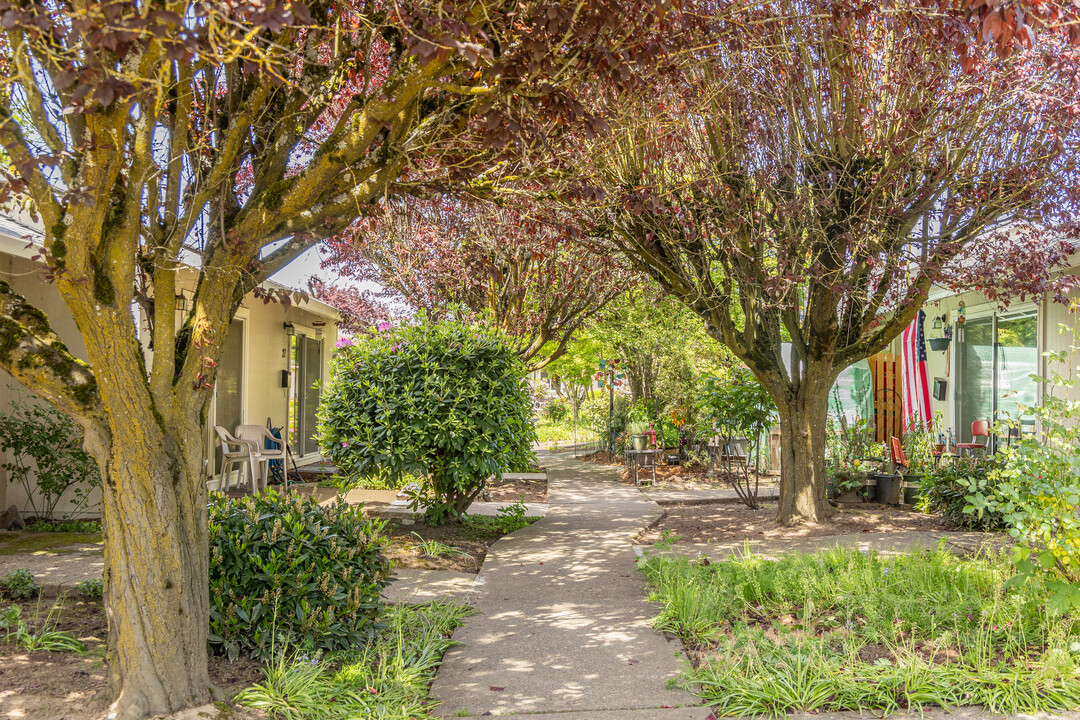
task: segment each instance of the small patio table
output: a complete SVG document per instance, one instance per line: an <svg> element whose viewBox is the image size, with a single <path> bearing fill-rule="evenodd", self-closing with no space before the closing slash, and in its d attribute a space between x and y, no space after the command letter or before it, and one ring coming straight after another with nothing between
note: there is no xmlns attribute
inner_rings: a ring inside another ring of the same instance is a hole
<svg viewBox="0 0 1080 720"><path fill-rule="evenodd" d="M655 483L656 475L655 471L656 465L656 459L661 450L653 448L644 450L627 450L626 453L629 460L630 472L636 485L649 484ZM646 469L651 470L651 479L642 481L639 474L641 469Z"/></svg>

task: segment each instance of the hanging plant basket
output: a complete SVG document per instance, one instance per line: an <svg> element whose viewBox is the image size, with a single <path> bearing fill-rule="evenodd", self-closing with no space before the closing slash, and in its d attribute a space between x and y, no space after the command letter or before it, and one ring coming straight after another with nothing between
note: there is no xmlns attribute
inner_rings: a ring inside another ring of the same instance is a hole
<svg viewBox="0 0 1080 720"><path fill-rule="evenodd" d="M932 338L928 340L931 349L935 351L943 351L948 349L950 342L950 338L941 337L943 338Z"/></svg>

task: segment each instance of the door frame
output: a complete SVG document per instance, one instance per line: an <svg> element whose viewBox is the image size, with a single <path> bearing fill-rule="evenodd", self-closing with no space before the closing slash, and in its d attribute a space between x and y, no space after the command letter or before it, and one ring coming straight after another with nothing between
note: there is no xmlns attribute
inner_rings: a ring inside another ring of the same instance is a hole
<svg viewBox="0 0 1080 720"><path fill-rule="evenodd" d="M321 386L324 381L325 351L325 338L316 336L314 332L308 333L304 326L296 325L296 332L290 336L287 363L290 385L287 395L287 412L285 434L290 435L291 426L292 392L296 391L297 437L295 443L290 436L287 442L297 460L320 455L320 451L305 452L305 431L303 414L304 396L311 389L302 387L300 380L303 371L302 360L303 349L301 344L309 339L318 343L320 347L318 374L318 381ZM291 357L294 343L297 347L297 368L294 373Z"/></svg>
<svg viewBox="0 0 1080 720"><path fill-rule="evenodd" d="M240 308L229 323L241 321L240 403L241 423L247 418L248 405L249 367L250 314L247 308ZM217 440L214 428L217 424L217 404L218 388L215 374L215 384L210 400L204 431L204 446L203 461L207 480L217 477L216 456L215 451Z"/></svg>
<svg viewBox="0 0 1080 720"><path fill-rule="evenodd" d="M994 308L983 309L967 315L966 321L981 320L991 318L991 335L992 339L991 354L992 367L991 388L991 425L997 421L999 388L998 379L998 323L1031 316L1036 317L1036 356L1041 359L1044 344L1043 317L1041 306L1037 303L1021 303L1005 312L999 312ZM960 389L966 381L964 370L959 361L960 344L963 340L964 326L961 326L958 341L952 344L950 361L957 374L952 400L952 413L955 432L954 442L966 442L962 435L960 403L961 394ZM1037 384L1037 403L1041 405L1044 388L1042 379ZM996 451L996 438L992 435L989 442L993 443L991 452ZM1037 366L1037 371L1041 373L1041 361ZM970 432L970 424L965 428ZM1037 424L1036 432L1040 431Z"/></svg>

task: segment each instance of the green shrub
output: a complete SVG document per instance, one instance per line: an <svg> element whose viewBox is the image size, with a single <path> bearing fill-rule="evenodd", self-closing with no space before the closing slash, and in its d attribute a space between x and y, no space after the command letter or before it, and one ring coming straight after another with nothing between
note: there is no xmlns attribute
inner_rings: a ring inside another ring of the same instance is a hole
<svg viewBox="0 0 1080 720"><path fill-rule="evenodd" d="M282 494L271 487L265 494L232 500L215 493L209 506L211 624L209 641L214 650L235 659L243 650L256 657L269 657L274 647L284 645L333 651L347 648L369 639L379 607L379 596L388 579L389 567L381 552L386 542L380 535L385 523L365 518L361 506L351 506L341 500L322 508L314 499Z"/></svg>
<svg viewBox="0 0 1080 720"><path fill-rule="evenodd" d="M76 585L76 591L81 595L88 598L101 598L103 595L103 583L102 579L96 578L82 581Z"/></svg>
<svg viewBox="0 0 1080 720"><path fill-rule="evenodd" d="M570 410L567 401L561 398L553 400L546 404L543 411L545 418L556 424L566 419L570 415Z"/></svg>
<svg viewBox="0 0 1080 720"><path fill-rule="evenodd" d="M0 580L0 596L12 599L27 599L35 596L40 592L40 587L30 570L24 568L8 572Z"/></svg>
<svg viewBox="0 0 1080 720"><path fill-rule="evenodd" d="M462 514L483 489L487 478L534 461L531 444L535 438L524 365L499 335L452 322L424 323L381 333L335 352L331 380L324 391L318 413L320 442L325 456L347 474L380 474L397 480L408 472L428 479L428 521L437 523Z"/></svg>
<svg viewBox="0 0 1080 720"><path fill-rule="evenodd" d="M976 494L965 509L978 519L988 515L1002 518L1011 535L1020 541L1014 556L1020 576L1028 579L1043 577L1053 592L1047 606L1056 613L1080 608L1080 478L1077 471L1080 466L1080 402L1047 395L1041 407L1030 409L1040 419L1041 435L1025 438L1002 451L1000 467L992 491ZM1075 389L1077 382L1058 377L1053 384Z"/></svg>
<svg viewBox="0 0 1080 720"><path fill-rule="evenodd" d="M9 412L0 412L0 450L8 451L12 459L1 466L9 472L9 481L22 485L29 499L32 514L48 519L66 492L74 503L75 509L70 515L78 515L86 510L92 491L102 484L96 462L81 448L81 433L73 421L65 414L50 406L14 402Z"/></svg>
<svg viewBox="0 0 1080 720"><path fill-rule="evenodd" d="M986 497L992 495L1001 478L994 472L996 459L973 456L955 458L952 462L943 462L924 475L921 482L922 494L920 508L926 511L941 513L946 523L954 527L988 530L1005 528L1006 523L1002 513L988 508L979 514L970 511L972 501L979 496Z"/></svg>
<svg viewBox="0 0 1080 720"><path fill-rule="evenodd" d="M591 419L591 428L595 435L599 438L606 449L609 442L614 438L617 452L621 452L625 447L627 426L630 422L631 399L624 395L617 395L612 399L604 392L585 402L585 415Z"/></svg>

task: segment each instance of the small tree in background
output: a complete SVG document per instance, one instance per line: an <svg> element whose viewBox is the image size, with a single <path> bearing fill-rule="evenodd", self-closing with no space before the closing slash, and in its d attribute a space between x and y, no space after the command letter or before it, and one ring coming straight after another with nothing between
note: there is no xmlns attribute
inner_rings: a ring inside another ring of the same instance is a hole
<svg viewBox="0 0 1080 720"><path fill-rule="evenodd" d="M525 366L501 336L450 322L423 322L384 332L339 349L332 362L332 377L325 390L318 413L319 438L324 455L346 473L376 474L399 482L407 473L427 478L432 496L426 519L435 525L460 516L483 490L489 477L529 465L534 459L530 444L535 440Z"/></svg>
<svg viewBox="0 0 1080 720"><path fill-rule="evenodd" d="M769 394L750 372L744 369L734 372L725 380L711 375L704 379L699 403L700 423L706 436L718 438L718 452L725 478L737 493L741 501L752 509L758 508L759 470L762 439L774 422L776 407ZM745 457L737 451L737 439L746 438ZM755 459L753 479L750 475L750 457Z"/></svg>
<svg viewBox="0 0 1080 720"><path fill-rule="evenodd" d="M80 429L68 416L50 406L15 401L8 412L0 412L0 451L8 451L11 460L0 465L9 472L8 480L23 487L33 515L46 520L53 518L57 506L66 493L74 504L68 517L76 517L85 512L91 495L102 483L96 462L82 449Z"/></svg>

